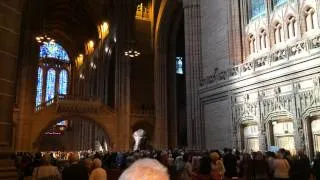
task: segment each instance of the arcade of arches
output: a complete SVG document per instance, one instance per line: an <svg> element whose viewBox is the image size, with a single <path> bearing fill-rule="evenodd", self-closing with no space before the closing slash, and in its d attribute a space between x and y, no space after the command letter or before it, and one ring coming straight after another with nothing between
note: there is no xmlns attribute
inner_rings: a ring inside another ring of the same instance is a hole
<svg viewBox="0 0 320 180"><path fill-rule="evenodd" d="M47 150L89 150L118 151L149 147L162 148L186 147L193 149L203 149L235 147L245 151L260 150L264 151L282 147L294 152L303 148L311 158L320 148L320 17L319 0L241 0L237 1L213 0L54 0L47 1L39 0L1 0L0 6L0 158L6 158L9 152Z"/></svg>

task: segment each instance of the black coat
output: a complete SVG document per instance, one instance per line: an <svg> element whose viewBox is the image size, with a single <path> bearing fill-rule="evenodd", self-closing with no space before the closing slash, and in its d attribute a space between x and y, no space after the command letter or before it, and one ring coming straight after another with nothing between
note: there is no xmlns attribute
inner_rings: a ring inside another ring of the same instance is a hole
<svg viewBox="0 0 320 180"><path fill-rule="evenodd" d="M62 180L88 180L89 178L89 174L87 168L85 166L78 164L72 164L71 166L64 169L62 173Z"/></svg>

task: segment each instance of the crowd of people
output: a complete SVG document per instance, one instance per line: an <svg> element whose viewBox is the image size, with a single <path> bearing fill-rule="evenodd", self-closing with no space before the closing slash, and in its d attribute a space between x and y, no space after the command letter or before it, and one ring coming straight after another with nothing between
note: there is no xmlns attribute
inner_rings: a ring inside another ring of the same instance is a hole
<svg viewBox="0 0 320 180"><path fill-rule="evenodd" d="M222 152L218 150L206 151L201 152L197 151L188 151L181 149L156 151L158 150L144 150L123 153L117 152L88 154L70 153L67 160L56 159L52 154L46 154L36 153L34 157L29 153L21 153L16 155L15 158L20 180L29 178L37 180L104 180L108 179L131 180L150 180L165 180L169 179L180 180L227 180L231 179L252 180L275 180L279 179L302 180L320 180L320 153L317 153L314 159L310 160L301 150L296 155L292 155L289 151L282 149L275 153L271 152L261 153L263 152L241 153L238 151L226 148Z"/></svg>

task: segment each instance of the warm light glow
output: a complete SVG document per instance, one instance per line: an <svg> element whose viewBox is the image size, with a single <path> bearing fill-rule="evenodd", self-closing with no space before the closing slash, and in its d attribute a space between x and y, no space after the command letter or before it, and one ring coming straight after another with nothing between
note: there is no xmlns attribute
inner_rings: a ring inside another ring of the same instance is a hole
<svg viewBox="0 0 320 180"><path fill-rule="evenodd" d="M83 54L79 54L77 58L76 59L75 64L76 62L76 67L79 69L83 64Z"/></svg>
<svg viewBox="0 0 320 180"><path fill-rule="evenodd" d="M140 56L140 52L139 52L136 50L127 50L129 51L125 51L124 54L124 55L129 57L132 58Z"/></svg>
<svg viewBox="0 0 320 180"><path fill-rule="evenodd" d="M90 66L94 71L96 68L96 66L94 62L90 62Z"/></svg>
<svg viewBox="0 0 320 180"><path fill-rule="evenodd" d="M41 36L36 36L35 38L36 40L39 44L51 42L55 42L55 40L54 39L49 37L46 35L39 35Z"/></svg>
<svg viewBox="0 0 320 180"><path fill-rule="evenodd" d="M106 22L101 23L103 24L98 25L99 40L100 39L102 40L106 38L109 33L109 24Z"/></svg>
<svg viewBox="0 0 320 180"><path fill-rule="evenodd" d="M93 53L94 51L94 41L91 40L87 42L85 46L86 55L89 55Z"/></svg>

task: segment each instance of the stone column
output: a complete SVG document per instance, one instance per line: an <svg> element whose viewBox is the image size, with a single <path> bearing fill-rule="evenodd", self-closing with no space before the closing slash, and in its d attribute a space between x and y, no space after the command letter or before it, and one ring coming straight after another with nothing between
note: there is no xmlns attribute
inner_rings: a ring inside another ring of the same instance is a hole
<svg viewBox="0 0 320 180"><path fill-rule="evenodd" d="M128 150L130 137L129 133L130 127L130 77L130 58L124 55L125 50L128 50L130 46L130 40L132 40L133 31L134 25L134 19L135 7L134 2L126 0L119 0L116 5L117 11L117 33L116 56L116 84L115 82L116 90L116 98L115 98L117 114L117 125L118 129L117 135L118 139L115 146L115 150Z"/></svg>
<svg viewBox="0 0 320 180"><path fill-rule="evenodd" d="M197 149L204 148L204 122L202 121L200 105L200 100L198 92L201 70L201 29L200 0L184 0L183 3L184 9L185 31L185 39L186 75L187 109L187 124L188 132L187 130L188 138L188 147L193 149Z"/></svg>
<svg viewBox="0 0 320 180"><path fill-rule="evenodd" d="M1 38L0 47L0 105L0 168L3 169L1 172L3 174L7 173L7 167L9 172L10 171L9 167L13 166L13 161L12 163L6 160L9 156L9 152L13 152L14 146L13 141L15 137L14 130L13 117L14 105L16 102L16 90L17 78L18 56L19 48L20 32L21 16L22 12L20 11L21 7L20 2L16 0L10 1L1 1L0 4L0 40Z"/></svg>

